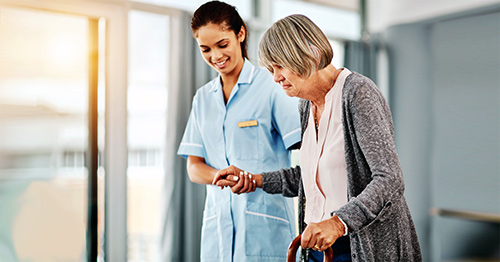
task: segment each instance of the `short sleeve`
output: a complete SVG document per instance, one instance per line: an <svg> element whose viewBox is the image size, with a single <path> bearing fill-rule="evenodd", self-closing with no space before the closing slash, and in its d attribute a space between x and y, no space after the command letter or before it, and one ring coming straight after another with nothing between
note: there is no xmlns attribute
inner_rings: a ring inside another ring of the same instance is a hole
<svg viewBox="0 0 500 262"><path fill-rule="evenodd" d="M298 106L299 99L287 96L282 89L276 89L277 90L273 95L273 103L272 110L273 124L276 129L281 135L284 145L288 149L295 144L301 141L301 130Z"/></svg>
<svg viewBox="0 0 500 262"><path fill-rule="evenodd" d="M196 97L193 102L192 108L185 131L178 150L177 154L185 158L190 155L195 156L206 158L205 153L203 142L196 115Z"/></svg>

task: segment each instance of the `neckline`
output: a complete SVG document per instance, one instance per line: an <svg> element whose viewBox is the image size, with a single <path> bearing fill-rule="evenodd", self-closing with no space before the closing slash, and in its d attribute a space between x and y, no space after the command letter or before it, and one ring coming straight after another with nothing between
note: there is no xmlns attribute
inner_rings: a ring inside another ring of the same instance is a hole
<svg viewBox="0 0 500 262"><path fill-rule="evenodd" d="M333 76L330 90L325 94L325 101L324 105L326 104L327 98L328 97L329 98L330 97L329 94L334 92L332 92L332 91L337 82L338 78L339 78L341 73L342 73L344 68L337 68L334 72ZM316 137L318 138L315 140L318 140L320 122L322 118L320 118L320 121L317 121L317 106L315 106L315 109L313 113L313 118L315 129ZM325 109L324 107L322 114L322 116L325 112ZM337 72L339 72L338 74L337 76Z"/></svg>

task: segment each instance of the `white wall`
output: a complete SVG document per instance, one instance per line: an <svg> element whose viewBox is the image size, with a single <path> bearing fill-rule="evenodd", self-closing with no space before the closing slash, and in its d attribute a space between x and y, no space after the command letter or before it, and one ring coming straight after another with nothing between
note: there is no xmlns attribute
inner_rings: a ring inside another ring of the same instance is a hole
<svg viewBox="0 0 500 262"><path fill-rule="evenodd" d="M389 53L390 101L395 126L396 142L405 178L405 193L416 227L425 261L466 261L475 261L500 257L498 246L500 242L500 225L446 217L430 216L429 208L440 208L491 213L496 214L500 211L498 187L500 183L498 160L500 153L498 139L500 78L497 73L500 66L498 47L500 43L500 6L498 2L488 5L476 6L454 12L443 11L442 15L423 16L423 11L411 10L402 11L396 16L406 21L392 24L382 31L384 44Z"/></svg>
<svg viewBox="0 0 500 262"><path fill-rule="evenodd" d="M380 32L393 25L409 23L458 12L477 8L500 3L500 0L368 0L367 12L368 18L368 28L371 33Z"/></svg>

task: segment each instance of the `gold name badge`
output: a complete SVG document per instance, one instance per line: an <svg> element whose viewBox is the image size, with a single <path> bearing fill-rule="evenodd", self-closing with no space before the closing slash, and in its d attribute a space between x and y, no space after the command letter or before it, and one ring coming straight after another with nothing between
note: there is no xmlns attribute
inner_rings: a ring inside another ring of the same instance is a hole
<svg viewBox="0 0 500 262"><path fill-rule="evenodd" d="M238 122L238 127L240 128L253 126L257 126L257 120L252 120L248 121Z"/></svg>

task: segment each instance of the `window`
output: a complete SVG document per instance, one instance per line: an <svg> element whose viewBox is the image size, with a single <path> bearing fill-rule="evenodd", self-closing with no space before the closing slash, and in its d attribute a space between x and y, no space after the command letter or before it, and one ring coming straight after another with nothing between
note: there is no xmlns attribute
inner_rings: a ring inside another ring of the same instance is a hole
<svg viewBox="0 0 500 262"><path fill-rule="evenodd" d="M360 38L360 22L359 13L352 11L347 11L300 1L278 0L272 1L272 20L273 22L292 14L302 14L307 16L320 27L325 34L329 37L341 38L345 39L356 40Z"/></svg>
<svg viewBox="0 0 500 262"><path fill-rule="evenodd" d="M169 16L160 14L131 10L129 14L129 47L128 56L129 60L128 89L128 136L129 160L127 172L128 226L128 261L158 261L160 253L161 226L162 210L161 204L165 172L164 163L164 154L166 143L166 122L168 66L169 34Z"/></svg>
<svg viewBox="0 0 500 262"><path fill-rule="evenodd" d="M88 119L89 61L89 21L87 17L27 9L0 7L0 178L1 184L0 205L2 209L0 228L2 239L0 257L5 261L85 261L88 174L83 156L88 144Z"/></svg>

